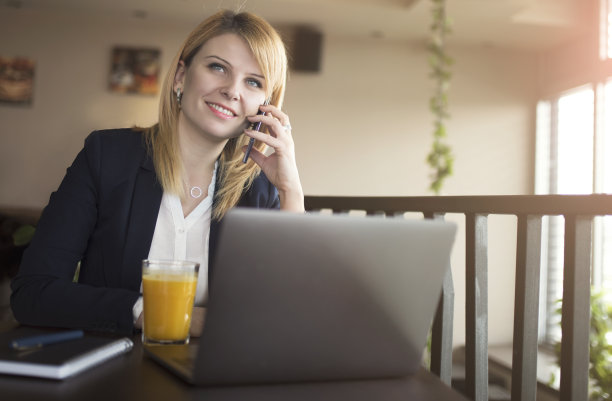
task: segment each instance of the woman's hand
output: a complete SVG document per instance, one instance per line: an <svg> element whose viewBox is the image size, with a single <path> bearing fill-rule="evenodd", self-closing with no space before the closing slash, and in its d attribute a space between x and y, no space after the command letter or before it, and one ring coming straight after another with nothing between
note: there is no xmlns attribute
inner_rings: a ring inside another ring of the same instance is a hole
<svg viewBox="0 0 612 401"><path fill-rule="evenodd" d="M204 324L206 312L206 308L202 307L194 307L192 311L192 317L190 329L190 337L197 337L201 336Z"/></svg>
<svg viewBox="0 0 612 401"><path fill-rule="evenodd" d="M253 160L259 166L270 181L279 191L281 209L298 212L304 212L304 197L296 162L294 145L289 118L284 112L272 105L260 106L260 108L265 114L248 117L249 122L260 122L267 127L269 134L248 129L244 130L246 135L265 144L274 149L273 153L267 156L253 148L250 156Z"/></svg>

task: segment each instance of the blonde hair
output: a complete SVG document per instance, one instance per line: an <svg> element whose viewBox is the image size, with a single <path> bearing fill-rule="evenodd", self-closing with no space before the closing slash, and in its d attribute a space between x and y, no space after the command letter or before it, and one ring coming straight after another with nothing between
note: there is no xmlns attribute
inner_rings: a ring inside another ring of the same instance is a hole
<svg viewBox="0 0 612 401"><path fill-rule="evenodd" d="M183 198L186 194L186 189L183 183L183 171L176 133L180 108L173 90L173 84L180 59L189 67L191 60L205 42L219 35L230 33L240 36L247 43L262 71L266 82L266 98L270 98L270 103L280 108L284 98L287 70L287 58L284 45L279 35L271 25L260 17L247 12L235 13L228 10L223 10L207 18L190 33L175 57L171 67L167 74L161 91L158 123L143 130L153 159L157 176L164 191L176 194ZM249 187L261 170L250 158L246 164L242 162L243 154L242 147L248 143L249 138L244 135L228 140L219 158L218 179L214 197L213 218L221 219L227 211L237 204L243 192ZM266 148L265 144L256 141L254 147L263 152Z"/></svg>

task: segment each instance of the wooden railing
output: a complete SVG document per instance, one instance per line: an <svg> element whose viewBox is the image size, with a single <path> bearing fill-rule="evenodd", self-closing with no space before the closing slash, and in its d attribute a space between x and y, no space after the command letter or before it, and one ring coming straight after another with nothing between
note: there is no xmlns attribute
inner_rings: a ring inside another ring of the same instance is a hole
<svg viewBox="0 0 612 401"><path fill-rule="evenodd" d="M466 255L466 394L475 401L488 400L488 353L487 234L487 215L513 215L517 218L516 267L511 397L513 401L535 401L537 385L538 309L539 301L542 216L563 215L565 223L562 317L562 337L560 395L562 401L585 401L588 397L590 290L591 256L593 217L612 215L612 195L587 195L482 196L398 197L343 197L309 196L305 198L307 211L330 209L336 214L356 210L364 211L369 215L395 216L407 212L422 212L425 218L443 218L446 213L457 213L465 215ZM449 385L451 378L451 365L454 289L451 273L449 268L432 329L431 370Z"/></svg>

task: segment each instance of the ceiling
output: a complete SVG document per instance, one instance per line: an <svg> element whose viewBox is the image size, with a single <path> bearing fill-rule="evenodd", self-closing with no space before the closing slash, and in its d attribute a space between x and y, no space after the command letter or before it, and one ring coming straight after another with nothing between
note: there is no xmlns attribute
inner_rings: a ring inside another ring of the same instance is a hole
<svg viewBox="0 0 612 401"><path fill-rule="evenodd" d="M0 0L1 7L63 11L115 15L126 15L138 18L177 20L193 25L220 8L242 8L260 15L275 25L308 25L320 30L325 34L380 37L393 39L423 41L428 38L429 20L431 16L431 0L426 0ZM583 34L590 26L594 26L594 9L599 0L447 0L447 13L452 21L453 31L449 38L449 43L465 43L536 50L558 45L572 38Z"/></svg>

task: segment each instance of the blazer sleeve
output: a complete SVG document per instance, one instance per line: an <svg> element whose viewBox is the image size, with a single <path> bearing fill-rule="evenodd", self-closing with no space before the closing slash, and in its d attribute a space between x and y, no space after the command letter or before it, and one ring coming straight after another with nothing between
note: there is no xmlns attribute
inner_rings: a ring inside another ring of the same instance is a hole
<svg viewBox="0 0 612 401"><path fill-rule="evenodd" d="M107 288L101 282L99 286L73 282L76 268L86 251L97 223L101 170L102 147L100 136L94 133L85 140L85 145L69 168L57 191L53 193L41 216L31 243L24 253L19 272L12 282L11 306L16 319L24 324L73 328L122 333L131 333L133 329L132 307L140 294L123 288Z"/></svg>

